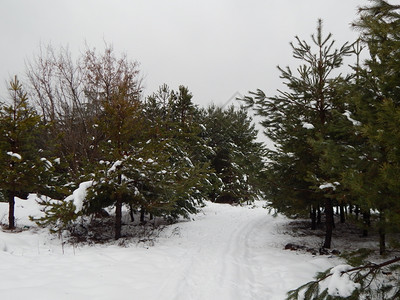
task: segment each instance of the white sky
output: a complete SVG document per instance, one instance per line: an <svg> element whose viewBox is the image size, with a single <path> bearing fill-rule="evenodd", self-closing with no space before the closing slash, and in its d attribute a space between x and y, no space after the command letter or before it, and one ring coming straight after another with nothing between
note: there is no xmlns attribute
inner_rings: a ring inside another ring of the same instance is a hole
<svg viewBox="0 0 400 300"><path fill-rule="evenodd" d="M5 81L17 73L21 78L24 70L24 61L38 51L40 43L45 45L50 43L56 47L68 45L71 51L76 54L83 50L85 43L100 50L104 48L104 41L113 45L116 53L126 53L130 59L140 61L142 73L145 77L145 94L149 94L157 89L159 85L166 83L176 90L180 84L187 86L194 96L194 102L203 105L211 103L222 104L226 102L236 93L244 95L247 91L261 88L269 95L273 95L281 83L276 65L285 66L292 63L290 43L296 34L306 41L315 30L318 17L323 19L325 32L332 32L339 45L348 40L354 40L358 35L348 25L357 18L357 6L367 4L366 0L206 0L199 1L185 0L72 0L68 1L54 0L0 0L0 37L2 42L0 48L0 91L4 91Z"/></svg>

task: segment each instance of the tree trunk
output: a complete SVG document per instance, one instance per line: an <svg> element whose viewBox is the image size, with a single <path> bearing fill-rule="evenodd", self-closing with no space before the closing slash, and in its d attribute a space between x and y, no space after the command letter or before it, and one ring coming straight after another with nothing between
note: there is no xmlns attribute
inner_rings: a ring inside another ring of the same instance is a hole
<svg viewBox="0 0 400 300"><path fill-rule="evenodd" d="M9 222L8 228L10 229L14 229L15 227L15 218L14 214L15 206L15 197L14 192L10 191L8 191L9 212L9 218L8 216Z"/></svg>
<svg viewBox="0 0 400 300"><path fill-rule="evenodd" d="M131 222L134 222L134 217L133 208L132 204L129 204L129 212L131 220Z"/></svg>
<svg viewBox="0 0 400 300"><path fill-rule="evenodd" d="M145 222L145 210L142 206L140 216L140 221L143 225Z"/></svg>
<svg viewBox="0 0 400 300"><path fill-rule="evenodd" d="M121 237L122 225L122 199L121 194L117 191L115 207L115 239L117 240ZM122 183L122 175L120 174L118 174L118 185L121 185Z"/></svg>
<svg viewBox="0 0 400 300"><path fill-rule="evenodd" d="M380 255L384 255L386 252L385 234L385 230L382 228L380 228L379 231L379 239L380 251Z"/></svg>
<svg viewBox="0 0 400 300"><path fill-rule="evenodd" d="M345 223L345 211L344 206L342 203L340 206L340 221L341 223Z"/></svg>
<svg viewBox="0 0 400 300"><path fill-rule="evenodd" d="M323 248L331 248L331 244L333 229L333 217L334 213L333 210L332 199L328 199L328 197L325 201L325 219L326 217L325 224L326 228L325 239L324 243Z"/></svg>
<svg viewBox="0 0 400 300"><path fill-rule="evenodd" d="M380 251L380 255L384 255L386 252L386 244L385 237L386 239L385 222L384 215L381 211L380 213L380 217L379 232L379 241Z"/></svg>
<svg viewBox="0 0 400 300"><path fill-rule="evenodd" d="M371 218L370 212L365 212L361 215L363 215L363 231L362 235L363 237L367 237L369 232L368 233L368 229L371 225L371 223L370 216Z"/></svg>
<svg viewBox="0 0 400 300"><path fill-rule="evenodd" d="M122 203L120 198L118 195L115 205L115 238L116 240L120 238L121 237L122 221Z"/></svg>
<svg viewBox="0 0 400 300"><path fill-rule="evenodd" d="M314 206L312 206L310 214L311 220L311 230L316 230L317 214L316 207Z"/></svg>

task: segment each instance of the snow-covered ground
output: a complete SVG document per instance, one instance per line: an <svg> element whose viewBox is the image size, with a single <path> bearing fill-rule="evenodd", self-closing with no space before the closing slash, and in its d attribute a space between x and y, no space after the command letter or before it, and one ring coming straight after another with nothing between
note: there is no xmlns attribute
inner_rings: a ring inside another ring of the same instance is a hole
<svg viewBox="0 0 400 300"><path fill-rule="evenodd" d="M143 243L132 242L124 247L113 244L90 246L81 246L63 245L58 238L49 234L47 230L37 228L28 220L28 216L40 214L38 208L32 196L29 200L17 200L16 211L17 224L19 228L27 224L31 228L18 233L0 232L0 300L39 299L43 300L80 299L91 299L192 300L209 300L284 299L288 291L312 279L315 273L338 264L338 259L297 252L282 250L290 237L281 233L280 228L288 221L282 217L272 217L262 206L262 202L257 203L256 207L243 207L209 203L190 221L177 223L168 227L157 237L153 246ZM7 203L0 203L0 222L7 223Z"/></svg>

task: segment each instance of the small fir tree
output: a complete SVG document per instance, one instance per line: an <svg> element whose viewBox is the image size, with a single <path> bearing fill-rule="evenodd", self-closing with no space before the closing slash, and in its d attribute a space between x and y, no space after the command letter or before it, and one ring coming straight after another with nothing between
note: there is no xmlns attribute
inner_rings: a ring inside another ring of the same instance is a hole
<svg viewBox="0 0 400 300"><path fill-rule="evenodd" d="M9 89L10 95L10 103L2 106L0 112L0 162L2 171L0 175L0 188L3 194L7 197L9 204L9 210L8 227L11 229L15 228L15 218L14 213L15 197L27 198L28 193L43 191L43 186L47 184L45 175L46 171L50 171L51 165L47 159L43 158L41 151L38 147L38 141L40 138L42 130L40 123L40 118L36 113L34 109L29 105L27 96L16 76L10 83Z"/></svg>

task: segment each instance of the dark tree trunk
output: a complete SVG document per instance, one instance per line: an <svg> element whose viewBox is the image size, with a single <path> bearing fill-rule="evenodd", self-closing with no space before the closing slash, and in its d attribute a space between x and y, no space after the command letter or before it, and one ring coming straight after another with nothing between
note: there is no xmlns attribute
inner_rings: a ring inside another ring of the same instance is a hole
<svg viewBox="0 0 400 300"><path fill-rule="evenodd" d="M386 235L385 234L385 230L382 228L380 228L379 231L379 239L380 251L380 255L384 255L386 252L386 244L385 239Z"/></svg>
<svg viewBox="0 0 400 300"><path fill-rule="evenodd" d="M311 220L311 230L316 230L317 214L316 207L314 206L312 206L310 214Z"/></svg>
<svg viewBox="0 0 400 300"><path fill-rule="evenodd" d="M116 240L120 238L121 237L122 225L122 198L118 191L117 191L115 207L115 238ZM118 184L121 185L122 183L122 175L120 174L118 174Z"/></svg>
<svg viewBox="0 0 400 300"><path fill-rule="evenodd" d="M363 237L367 237L369 233L369 232L368 228L370 228L371 224L370 216L371 218L370 212L365 212L361 215L363 215L363 231L362 235Z"/></svg>
<svg viewBox="0 0 400 300"><path fill-rule="evenodd" d="M131 220L131 222L134 222L134 216L133 207L131 203L129 206L129 212Z"/></svg>
<svg viewBox="0 0 400 300"><path fill-rule="evenodd" d="M380 255L384 255L386 252L386 240L385 242L386 236L385 223L384 216L384 215L381 211L380 215L379 234L379 235Z"/></svg>
<svg viewBox="0 0 400 300"><path fill-rule="evenodd" d="M140 221L143 225L145 222L145 210L142 206L140 216Z"/></svg>
<svg viewBox="0 0 400 300"><path fill-rule="evenodd" d="M326 228L325 239L324 243L323 248L331 248L331 244L333 229L334 228L333 219L334 212L333 211L332 199L327 198L325 201L325 218L326 216L325 224Z"/></svg>
<svg viewBox="0 0 400 300"><path fill-rule="evenodd" d="M10 191L8 193L9 210L9 214L8 218L9 222L8 228L10 229L14 229L15 227L15 218L14 214L15 208L15 197L14 192Z"/></svg>
<svg viewBox="0 0 400 300"><path fill-rule="evenodd" d="M122 202L119 196L117 199L115 206L115 238L116 240L120 238L121 237L122 221Z"/></svg>
<svg viewBox="0 0 400 300"><path fill-rule="evenodd" d="M345 211L344 206L342 203L340 206L340 221L341 223L345 223Z"/></svg>
<svg viewBox="0 0 400 300"><path fill-rule="evenodd" d="M360 219L359 218L359 216L360 210L358 206L356 206L355 210L356 220Z"/></svg>

